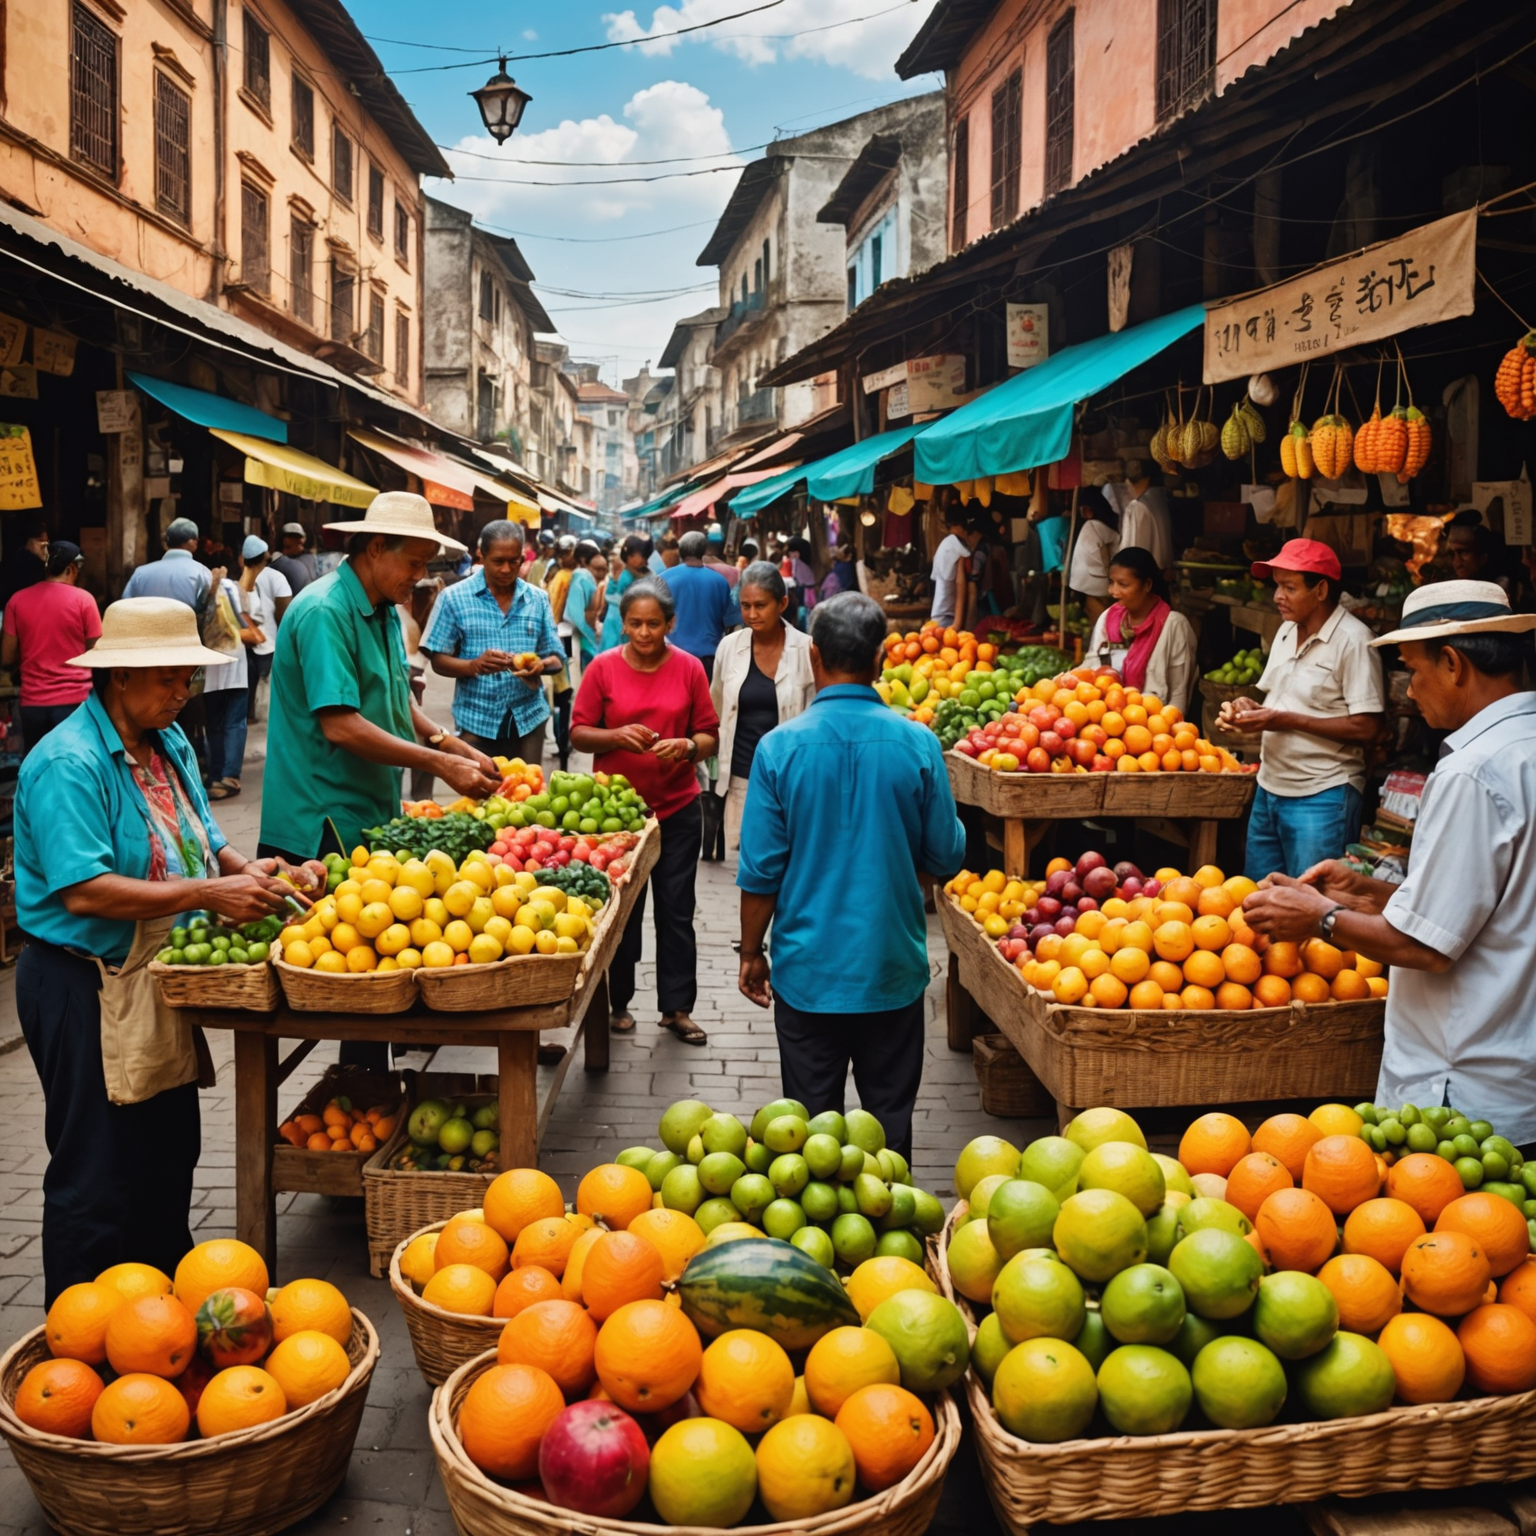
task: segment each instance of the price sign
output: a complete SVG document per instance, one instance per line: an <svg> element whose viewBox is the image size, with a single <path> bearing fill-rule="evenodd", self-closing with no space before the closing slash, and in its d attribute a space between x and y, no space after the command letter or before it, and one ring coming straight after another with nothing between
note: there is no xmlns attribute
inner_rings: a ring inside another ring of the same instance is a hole
<svg viewBox="0 0 1536 1536"><path fill-rule="evenodd" d="M29 431L25 426L0 423L0 510L12 511L36 508L43 505Z"/></svg>

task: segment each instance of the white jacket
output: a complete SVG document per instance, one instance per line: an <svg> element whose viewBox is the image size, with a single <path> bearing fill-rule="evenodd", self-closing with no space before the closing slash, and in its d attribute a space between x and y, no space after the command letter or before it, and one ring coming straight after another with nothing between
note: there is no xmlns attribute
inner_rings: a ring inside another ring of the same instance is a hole
<svg viewBox="0 0 1536 1536"><path fill-rule="evenodd" d="M720 723L718 758L720 773L715 792L724 798L731 785L731 767L740 690L750 668L752 656L752 630L742 627L725 636L716 650L711 694ZM810 657L810 636L786 623L784 645L774 678L781 723L804 712L814 698L815 686Z"/></svg>

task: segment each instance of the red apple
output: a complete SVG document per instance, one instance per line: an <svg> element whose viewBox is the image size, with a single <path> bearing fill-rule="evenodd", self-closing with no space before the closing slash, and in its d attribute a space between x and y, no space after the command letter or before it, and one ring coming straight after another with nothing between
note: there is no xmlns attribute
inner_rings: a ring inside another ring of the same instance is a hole
<svg viewBox="0 0 1536 1536"><path fill-rule="evenodd" d="M1089 850L1080 855L1075 864L1075 871L1080 879L1085 876L1093 869L1105 866L1106 860L1102 854L1094 850Z"/></svg>
<svg viewBox="0 0 1536 1536"><path fill-rule="evenodd" d="M1116 883L1113 871L1102 865L1087 872L1082 881L1085 894L1099 900L1103 900L1116 893Z"/></svg>
<svg viewBox="0 0 1536 1536"><path fill-rule="evenodd" d="M1162 882L1153 877L1152 879L1144 880L1140 895L1147 897L1155 897L1160 894L1162 887Z"/></svg>
<svg viewBox="0 0 1536 1536"><path fill-rule="evenodd" d="M1054 931L1063 937L1069 936L1075 929L1077 916L1075 912L1065 913L1055 922Z"/></svg>
<svg viewBox="0 0 1536 1536"><path fill-rule="evenodd" d="M546 1430L539 1452L539 1476L546 1496L552 1504L594 1517L623 1518L640 1502L646 1492L650 1452L644 1433L632 1417L611 1402L585 1400L568 1406Z"/></svg>
<svg viewBox="0 0 1536 1536"><path fill-rule="evenodd" d="M1054 721L1053 730L1064 740L1072 739L1077 734L1077 725L1069 718L1064 716Z"/></svg>
<svg viewBox="0 0 1536 1536"><path fill-rule="evenodd" d="M1059 896L1062 889L1071 877L1071 872L1067 870L1057 870L1047 878L1046 889L1046 894L1053 897Z"/></svg>
<svg viewBox="0 0 1536 1536"><path fill-rule="evenodd" d="M1040 738L1040 749L1044 751L1048 757L1054 757L1060 755L1064 745L1063 739L1053 728L1042 731Z"/></svg>
<svg viewBox="0 0 1536 1536"><path fill-rule="evenodd" d="M1115 864L1114 870L1117 880L1123 881L1129 877L1133 877L1139 880L1143 878L1141 870L1132 862L1127 860Z"/></svg>
<svg viewBox="0 0 1536 1536"><path fill-rule="evenodd" d="M1021 921L1026 930L1031 929L1040 921L1040 915L1037 907L1032 906L1022 914Z"/></svg>
<svg viewBox="0 0 1536 1536"><path fill-rule="evenodd" d="M1042 746L1037 746L1028 752L1025 766L1031 773L1044 773L1050 770L1050 753Z"/></svg>
<svg viewBox="0 0 1536 1536"><path fill-rule="evenodd" d="M1079 899L1076 905L1079 914L1098 910L1098 902L1091 896L1085 895Z"/></svg>
<svg viewBox="0 0 1536 1536"><path fill-rule="evenodd" d="M1049 895L1044 895L1037 900L1036 907L1040 920L1047 922L1053 922L1060 916L1063 909L1063 902L1057 897Z"/></svg>

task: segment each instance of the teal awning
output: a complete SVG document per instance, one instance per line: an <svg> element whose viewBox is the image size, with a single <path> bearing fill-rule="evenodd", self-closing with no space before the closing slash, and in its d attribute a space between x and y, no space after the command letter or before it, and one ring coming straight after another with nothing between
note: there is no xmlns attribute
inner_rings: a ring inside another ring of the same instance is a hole
<svg viewBox="0 0 1536 1536"><path fill-rule="evenodd" d="M283 444L288 442L288 424L264 412L227 398L132 371L127 371L126 376L132 384L189 421L207 428L234 432Z"/></svg>
<svg viewBox="0 0 1536 1536"><path fill-rule="evenodd" d="M627 522L636 521L659 513L682 499L697 482L687 481L666 491L642 505L624 510L621 514L622 519Z"/></svg>
<svg viewBox="0 0 1536 1536"><path fill-rule="evenodd" d="M806 482L808 495L815 500L828 502L873 491L876 465L905 446L932 424L923 423L884 432L863 440L825 458L790 470L738 492L729 505L737 517L749 516L790 490L802 479Z"/></svg>
<svg viewBox="0 0 1536 1536"><path fill-rule="evenodd" d="M1135 327L1068 348L1003 383L933 424L915 445L915 479L931 484L953 484L982 477L1018 472L1058 462L1069 453L1075 405L1100 392L1205 321L1205 306L1194 305Z"/></svg>

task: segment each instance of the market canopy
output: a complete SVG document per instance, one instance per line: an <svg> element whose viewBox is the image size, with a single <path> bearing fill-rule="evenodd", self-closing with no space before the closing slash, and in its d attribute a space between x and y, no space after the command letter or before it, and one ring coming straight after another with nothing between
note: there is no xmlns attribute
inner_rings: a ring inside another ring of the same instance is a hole
<svg viewBox="0 0 1536 1536"><path fill-rule="evenodd" d="M422 445L372 429L359 428L348 431L354 440L420 479L425 497L432 504L462 511L473 511L474 493L478 490L508 505L509 515L535 526L541 521L538 507L515 490L461 461L444 455Z"/></svg>
<svg viewBox="0 0 1536 1536"><path fill-rule="evenodd" d="M704 513L729 491L742 487L750 487L779 475L778 471L770 469L744 471L728 474L717 479L684 497L670 513L673 520L684 520Z"/></svg>
<svg viewBox="0 0 1536 1536"><path fill-rule="evenodd" d="M932 424L922 423L884 432L863 440L818 461L782 472L753 486L733 499L732 510L737 517L750 516L793 488L801 480L806 481L808 494L815 500L828 502L873 491L876 465L905 446Z"/></svg>
<svg viewBox="0 0 1536 1536"><path fill-rule="evenodd" d="M915 445L915 478L926 483L947 485L989 476L1018 472L1061 461L1069 452L1076 404L1102 391L1183 336L1204 325L1205 306L1193 305L1143 324L1065 349L992 389L933 424Z"/></svg>
<svg viewBox="0 0 1536 1536"><path fill-rule="evenodd" d="M260 410L209 392L177 384L129 370L125 374L133 385L194 424L211 429L217 428L283 444L289 439L287 423Z"/></svg>
<svg viewBox="0 0 1536 1536"><path fill-rule="evenodd" d="M378 493L376 489L310 455L288 446L267 441L241 433L214 428L211 433L245 454L244 478L246 482L309 499L344 506L366 508Z"/></svg>

